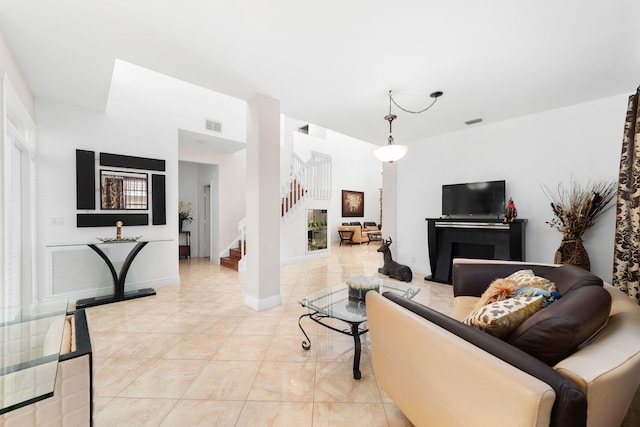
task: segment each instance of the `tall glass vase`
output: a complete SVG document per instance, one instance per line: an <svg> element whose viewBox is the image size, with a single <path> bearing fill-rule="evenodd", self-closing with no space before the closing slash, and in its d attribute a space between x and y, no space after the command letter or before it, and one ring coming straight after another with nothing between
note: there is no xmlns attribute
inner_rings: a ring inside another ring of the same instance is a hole
<svg viewBox="0 0 640 427"><path fill-rule="evenodd" d="M589 256L584 246L581 238L571 238L564 236L555 256L554 262L557 264L570 264L578 266L590 272L590 263Z"/></svg>

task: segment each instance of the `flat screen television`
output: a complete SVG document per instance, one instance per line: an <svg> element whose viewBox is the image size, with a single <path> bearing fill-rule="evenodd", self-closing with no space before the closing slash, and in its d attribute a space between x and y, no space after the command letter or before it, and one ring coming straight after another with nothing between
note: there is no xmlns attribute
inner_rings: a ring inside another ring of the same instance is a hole
<svg viewBox="0 0 640 427"><path fill-rule="evenodd" d="M469 216L473 215L482 216L499 216L504 214L505 210L505 180L494 181L454 184L442 185L442 216Z"/></svg>

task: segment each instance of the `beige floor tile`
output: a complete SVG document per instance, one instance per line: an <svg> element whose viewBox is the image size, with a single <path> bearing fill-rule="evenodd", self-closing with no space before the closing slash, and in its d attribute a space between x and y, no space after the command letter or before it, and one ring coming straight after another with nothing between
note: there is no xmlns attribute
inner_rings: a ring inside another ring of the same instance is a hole
<svg viewBox="0 0 640 427"><path fill-rule="evenodd" d="M319 335L316 337L311 337L311 348L315 348L317 355L317 360L322 361L333 361L340 360L346 363L352 362L354 357L354 339L352 337L331 331L331 334Z"/></svg>
<svg viewBox="0 0 640 427"><path fill-rule="evenodd" d="M147 358L160 358L184 337L179 334L171 334L146 333L142 334L129 334L127 344L113 355L120 357Z"/></svg>
<svg viewBox="0 0 640 427"><path fill-rule="evenodd" d="M165 317L161 322L157 322L150 331L156 333L189 333L194 331L198 327L201 322L199 318L189 313L178 312Z"/></svg>
<svg viewBox="0 0 640 427"><path fill-rule="evenodd" d="M247 399L253 401L313 401L314 394L315 374L315 362L275 362L267 361L262 363L251 389Z"/></svg>
<svg viewBox="0 0 640 427"><path fill-rule="evenodd" d="M195 380L207 363L206 361L194 360L166 360L160 359L146 369L136 378L120 393L119 397L154 398L179 398Z"/></svg>
<svg viewBox="0 0 640 427"><path fill-rule="evenodd" d="M114 398L100 411L96 413L94 420L94 427L113 427L117 426L140 427L157 427L175 405L176 400L170 399L149 399L127 398Z"/></svg>
<svg viewBox="0 0 640 427"><path fill-rule="evenodd" d="M228 335L201 334L185 334L182 339L162 356L166 359L192 359L211 360L228 338Z"/></svg>
<svg viewBox="0 0 640 427"><path fill-rule="evenodd" d="M271 336L275 334L280 322L280 317L265 317L257 315L245 317L238 325L232 333L239 335L267 335ZM258 313L263 315L263 312Z"/></svg>
<svg viewBox="0 0 640 427"><path fill-rule="evenodd" d="M298 307L295 311L289 312L282 318L281 318L276 331L276 335L283 336L304 337L302 332L298 323L300 315L304 314L304 311ZM305 332L309 335L317 335L319 325L313 322L308 322L306 318L302 318L304 322L303 327Z"/></svg>
<svg viewBox="0 0 640 427"><path fill-rule="evenodd" d="M263 360L266 353L272 340L273 336L269 335L231 335L221 347L216 354L214 359L219 360Z"/></svg>
<svg viewBox="0 0 640 427"><path fill-rule="evenodd" d="M183 399L178 402L160 425L160 427L192 427L235 426L243 406L243 401L226 401L204 400L187 400Z"/></svg>
<svg viewBox="0 0 640 427"><path fill-rule="evenodd" d="M226 316L219 316L210 316L207 320L203 322L194 329L193 333L221 334L232 334L238 325L242 322L242 318Z"/></svg>
<svg viewBox="0 0 640 427"><path fill-rule="evenodd" d="M384 427L389 426L386 414L382 404L358 404L336 403L317 403L314 405L313 420L313 427L336 427L353 426Z"/></svg>
<svg viewBox="0 0 640 427"><path fill-rule="evenodd" d="M318 361L316 364L316 380L314 398L314 402L337 402L382 403L381 396L370 365L366 366L361 365L362 378L358 380L353 378L352 365L342 361L336 362L326 362Z"/></svg>
<svg viewBox="0 0 640 427"><path fill-rule="evenodd" d="M241 413L236 427L253 427L257 426L266 427L301 427L312 426L313 407L313 403L309 402L257 402L247 401Z"/></svg>
<svg viewBox="0 0 640 427"><path fill-rule="evenodd" d="M236 361L211 361L200 373L183 395L184 399L204 399L227 400L245 400L249 392L254 381L261 363L258 361Z"/></svg>
<svg viewBox="0 0 640 427"><path fill-rule="evenodd" d="M305 338L301 333L300 336L275 335L264 357L264 361L294 361L298 362L303 361L316 361L316 352L315 345L308 350L303 349L302 342Z"/></svg>
<svg viewBox="0 0 640 427"><path fill-rule="evenodd" d="M112 331L97 331L93 329L93 324L97 322L88 322L92 345L92 349L95 354L100 357L110 357L126 346L130 344L136 335L131 333Z"/></svg>
<svg viewBox="0 0 640 427"><path fill-rule="evenodd" d="M137 359L123 356L121 357L103 358L97 357L93 358L94 368L94 396L103 397L115 397L146 369L155 363L155 359Z"/></svg>
<svg viewBox="0 0 640 427"><path fill-rule="evenodd" d="M107 404L113 400L113 397L102 397L96 396L94 393L93 400L93 413L96 414L101 411L105 408ZM94 383L95 385L95 380Z"/></svg>

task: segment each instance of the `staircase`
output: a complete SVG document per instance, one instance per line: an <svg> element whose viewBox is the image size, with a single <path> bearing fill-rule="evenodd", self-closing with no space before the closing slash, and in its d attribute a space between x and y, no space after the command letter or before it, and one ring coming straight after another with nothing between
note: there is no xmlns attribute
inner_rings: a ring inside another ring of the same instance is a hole
<svg viewBox="0 0 640 427"><path fill-rule="evenodd" d="M285 217L289 212L289 210L294 208L298 202L302 200L307 193L307 190L303 188L296 178L288 182L284 185L284 189L281 188L281 217Z"/></svg>
<svg viewBox="0 0 640 427"><path fill-rule="evenodd" d="M298 211L304 212L303 208L307 198L330 200L331 195L332 160L330 155L313 151L310 158L306 163L293 152L292 157L291 172L287 181L280 187L281 219L285 220L293 215ZM246 250L246 218L243 218L238 225L237 247L228 247L221 254L229 252L229 256L220 256L220 265L238 271L244 271ZM230 246L234 245L233 241Z"/></svg>
<svg viewBox="0 0 640 427"><path fill-rule="evenodd" d="M245 248L244 249L244 255L246 255L246 240L242 246L239 242L237 248L229 248L229 256L223 257L220 258L220 265L237 271L239 270L238 264L242 258L242 251L241 247Z"/></svg>
<svg viewBox="0 0 640 427"><path fill-rule="evenodd" d="M312 151L310 159L306 162L294 153L292 155L290 176L285 183L281 185L280 191L281 217L285 219L293 214L299 207L303 206L306 199L310 197L314 199L323 199L327 200L331 198L331 169L332 165L331 156L327 154Z"/></svg>

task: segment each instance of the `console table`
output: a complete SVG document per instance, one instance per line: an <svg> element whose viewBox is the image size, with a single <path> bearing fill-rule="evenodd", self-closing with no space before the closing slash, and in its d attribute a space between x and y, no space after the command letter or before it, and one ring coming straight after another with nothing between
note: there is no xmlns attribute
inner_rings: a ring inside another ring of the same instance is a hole
<svg viewBox="0 0 640 427"><path fill-rule="evenodd" d="M451 266L453 258L468 258L525 261L525 233L526 219L517 219L512 222L504 222L498 219L460 218L426 218L427 224L427 240L431 271L431 276L424 279L445 283L451 283Z"/></svg>
<svg viewBox="0 0 640 427"><path fill-rule="evenodd" d="M95 252L103 259L110 271L113 280L114 288L113 295L81 299L76 302L77 309L100 305L154 295L157 294L153 288L145 288L125 293L125 280L130 267L133 261L138 254L148 243L155 242L171 241L173 239L138 239L134 240L125 238L120 240L97 241L81 243L63 243L46 245L49 247L74 246L87 246ZM118 274L112 262L100 247L103 245L114 245L133 244L125 260Z"/></svg>

